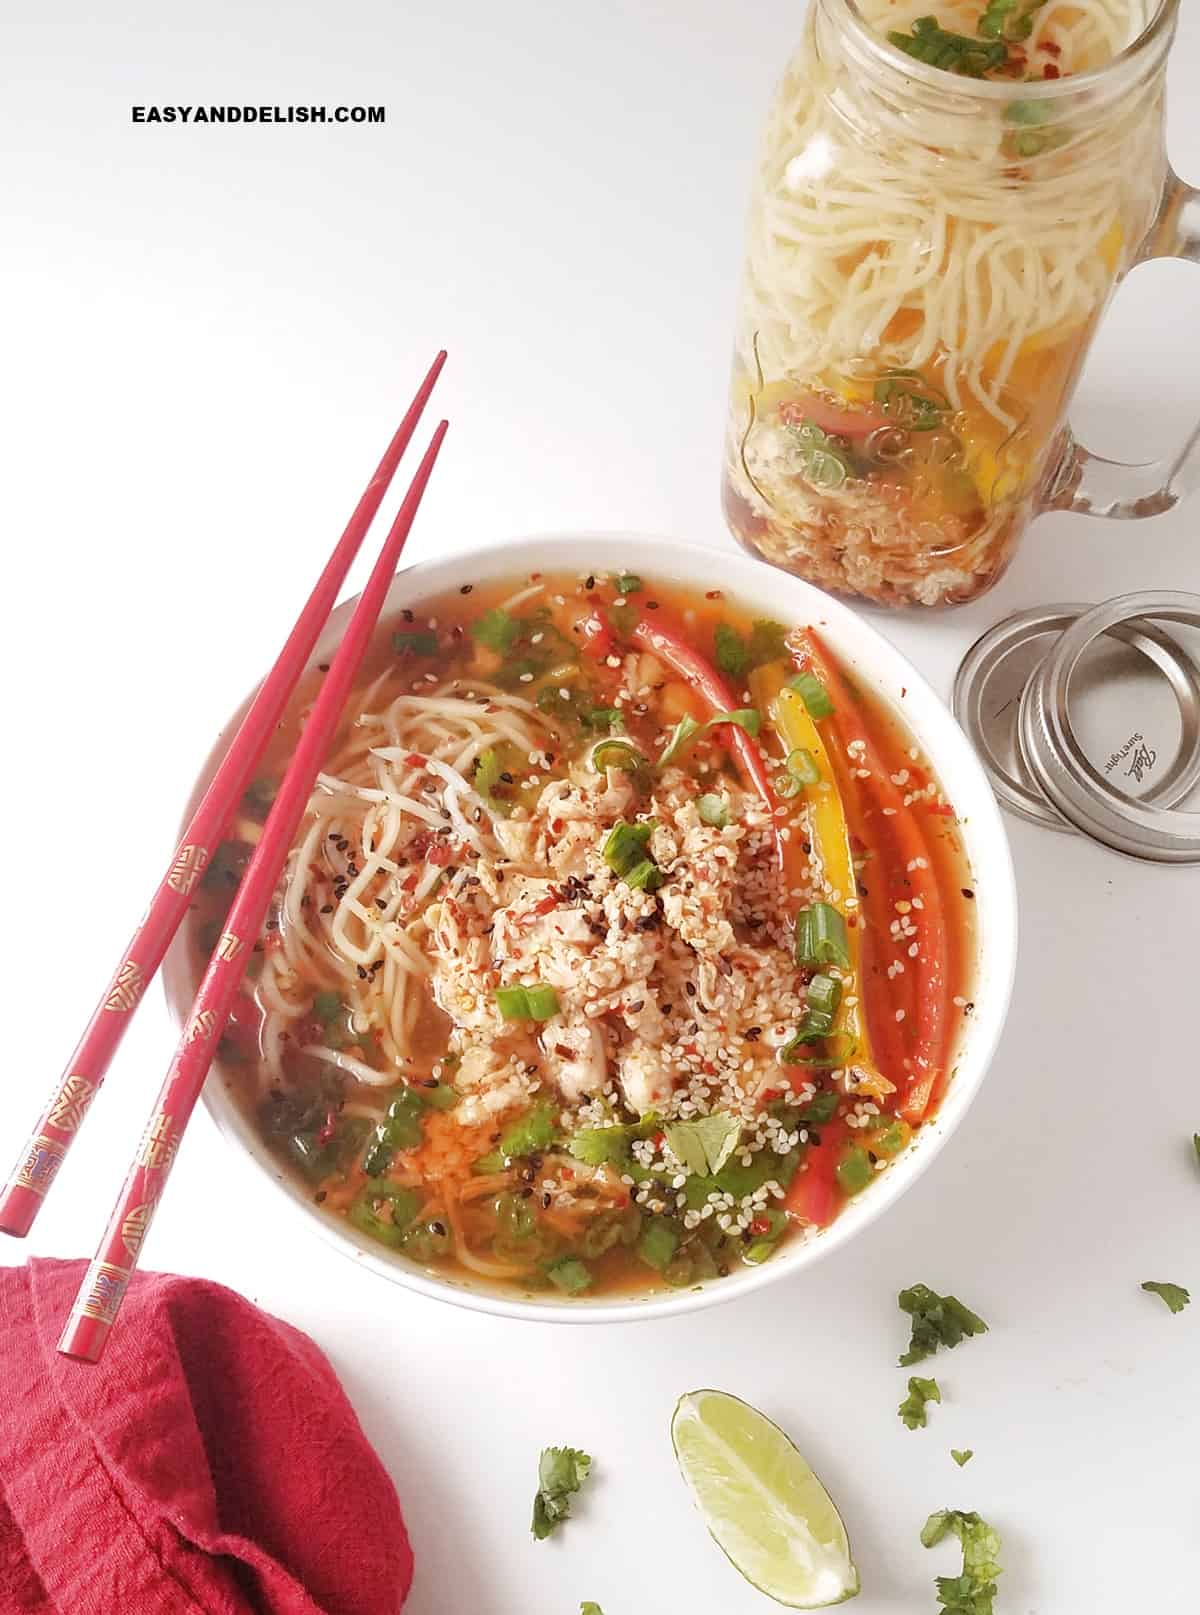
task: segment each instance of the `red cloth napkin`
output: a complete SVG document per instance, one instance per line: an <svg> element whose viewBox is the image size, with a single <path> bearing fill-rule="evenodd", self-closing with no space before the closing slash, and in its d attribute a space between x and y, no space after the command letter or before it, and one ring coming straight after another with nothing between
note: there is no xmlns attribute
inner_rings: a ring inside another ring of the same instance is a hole
<svg viewBox="0 0 1200 1615"><path fill-rule="evenodd" d="M218 1284L159 1273L135 1276L102 1363L90 1367L57 1356L55 1345L87 1264L34 1259L24 1268L0 1270L0 1608L4 1615L354 1615L393 1615L401 1609L412 1579L412 1557L395 1489L369 1444L327 1360L310 1339Z"/></svg>

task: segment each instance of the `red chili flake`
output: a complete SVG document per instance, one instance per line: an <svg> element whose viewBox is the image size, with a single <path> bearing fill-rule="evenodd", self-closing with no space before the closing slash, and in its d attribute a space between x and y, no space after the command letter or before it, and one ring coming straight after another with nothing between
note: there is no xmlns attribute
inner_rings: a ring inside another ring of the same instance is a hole
<svg viewBox="0 0 1200 1615"><path fill-rule="evenodd" d="M705 599L718 599L722 598L722 591L718 589L706 591Z"/></svg>
<svg viewBox="0 0 1200 1615"><path fill-rule="evenodd" d="M538 902L532 911L533 915L544 915L554 910L558 905L558 897L552 894L547 896Z"/></svg>
<svg viewBox="0 0 1200 1615"><path fill-rule="evenodd" d="M1052 63L1044 66L1042 76L1044 80L1055 80L1061 77L1060 69Z"/></svg>
<svg viewBox="0 0 1200 1615"><path fill-rule="evenodd" d="M414 752L406 755L405 762L407 766L416 767L424 767L426 762L426 758L420 754Z"/></svg>
<svg viewBox="0 0 1200 1615"><path fill-rule="evenodd" d="M765 1102L770 1103L782 1097L782 1090L774 1088L768 1088L763 1091L762 1097Z"/></svg>
<svg viewBox="0 0 1200 1615"><path fill-rule="evenodd" d="M1048 40L1042 40L1039 45L1039 49L1043 52L1052 56L1057 57L1061 55L1062 47L1054 41Z"/></svg>
<svg viewBox="0 0 1200 1615"><path fill-rule="evenodd" d="M653 1135L652 1141L656 1149L661 1147L665 1141L665 1133L661 1131Z"/></svg>
<svg viewBox="0 0 1200 1615"><path fill-rule="evenodd" d="M955 811L951 804L931 804L929 808L930 813L940 816L955 817Z"/></svg>
<svg viewBox="0 0 1200 1615"><path fill-rule="evenodd" d="M769 1220L763 1217L756 1217L749 1223L749 1231L753 1234L761 1236L770 1232L770 1224Z"/></svg>
<svg viewBox="0 0 1200 1615"><path fill-rule="evenodd" d="M402 884L402 891L407 892L412 892L416 888L419 878L419 871L413 871Z"/></svg>
<svg viewBox="0 0 1200 1615"><path fill-rule="evenodd" d="M573 1180L574 1176L573 1169L564 1166L561 1170L561 1177L565 1180Z"/></svg>
<svg viewBox="0 0 1200 1615"><path fill-rule="evenodd" d="M430 847L426 855L427 861L436 867L443 867L451 862L452 854L450 846L445 840L439 840Z"/></svg>
<svg viewBox="0 0 1200 1615"><path fill-rule="evenodd" d="M330 1143L336 1133L337 1123L337 1112L331 1109L327 1113L325 1122L316 1134L316 1141L322 1145Z"/></svg>
<svg viewBox="0 0 1200 1615"><path fill-rule="evenodd" d="M539 582L543 575L540 571L536 572L532 572L529 576L531 582Z"/></svg>

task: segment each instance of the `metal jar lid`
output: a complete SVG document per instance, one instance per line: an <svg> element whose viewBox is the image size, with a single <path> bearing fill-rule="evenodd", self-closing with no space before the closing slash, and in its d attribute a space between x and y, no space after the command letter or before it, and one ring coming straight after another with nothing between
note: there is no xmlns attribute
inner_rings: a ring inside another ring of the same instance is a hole
<svg viewBox="0 0 1200 1615"><path fill-rule="evenodd" d="M955 679L954 710L979 751L1002 805L1048 828L1078 831L1125 854L1158 862L1200 862L1200 813L1179 808L1200 780L1200 664L1164 623L1200 629L1200 595L1147 592L1127 595L1095 607L1061 604L1016 614L989 630L968 652Z"/></svg>

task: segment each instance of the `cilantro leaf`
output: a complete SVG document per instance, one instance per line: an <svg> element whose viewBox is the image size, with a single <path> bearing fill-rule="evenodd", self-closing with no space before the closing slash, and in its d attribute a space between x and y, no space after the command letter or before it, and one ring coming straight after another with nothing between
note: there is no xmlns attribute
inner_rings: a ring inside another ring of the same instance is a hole
<svg viewBox="0 0 1200 1615"><path fill-rule="evenodd" d="M925 1427L927 1423L926 1404L931 1401L940 1404L942 1399L939 1387L935 1379L912 1376L908 1381L908 1395L898 1408L899 1417L910 1430Z"/></svg>
<svg viewBox="0 0 1200 1615"><path fill-rule="evenodd" d="M702 1176L720 1172L732 1155L741 1133L741 1120L716 1112L692 1120L675 1122L664 1129L667 1142L676 1156L691 1173Z"/></svg>
<svg viewBox="0 0 1200 1615"><path fill-rule="evenodd" d="M718 667L733 679L740 679L752 670L784 655L787 629L783 625L768 619L758 619L753 622L750 635L745 639L726 623L719 623L714 630L714 659Z"/></svg>
<svg viewBox="0 0 1200 1615"><path fill-rule="evenodd" d="M437 633L427 630L402 630L392 633L393 649L401 656L430 657L437 655L438 649Z"/></svg>
<svg viewBox="0 0 1200 1615"><path fill-rule="evenodd" d="M1173 1283L1161 1281L1145 1281L1141 1286L1142 1290L1159 1296L1173 1314L1181 1312L1190 1302L1190 1295L1187 1289Z"/></svg>
<svg viewBox="0 0 1200 1615"><path fill-rule="evenodd" d="M520 633L520 623L499 607L486 611L471 627L472 637L478 642L502 655L507 653Z"/></svg>
<svg viewBox="0 0 1200 1615"><path fill-rule="evenodd" d="M900 1366L910 1366L932 1355L942 1346L953 1349L965 1338L987 1331L988 1325L954 1296L939 1296L922 1283L899 1292L898 1306L912 1318L910 1346L899 1359Z"/></svg>
<svg viewBox="0 0 1200 1615"><path fill-rule="evenodd" d="M994 1615L994 1601L997 1591L995 1579L1001 1572L998 1555L1001 1544L998 1534L977 1513L954 1510L942 1510L930 1516L921 1532L921 1542L927 1549L936 1546L948 1535L957 1536L963 1548L963 1566L961 1576L936 1578L937 1595L944 1615Z"/></svg>
<svg viewBox="0 0 1200 1615"><path fill-rule="evenodd" d="M974 1455L972 1449L950 1449L950 1454L955 1463L961 1468L966 1465Z"/></svg>
<svg viewBox="0 0 1200 1615"><path fill-rule="evenodd" d="M569 1496L580 1489L587 1477L592 1463L590 1456L579 1450L566 1447L547 1447L540 1454L538 1476L539 1483L533 1506L532 1531L536 1540L545 1540L570 1513Z"/></svg>
<svg viewBox="0 0 1200 1615"><path fill-rule="evenodd" d="M726 623L718 623L714 631L714 658L719 669L735 679L741 677L749 671L750 663L748 650L741 636Z"/></svg>

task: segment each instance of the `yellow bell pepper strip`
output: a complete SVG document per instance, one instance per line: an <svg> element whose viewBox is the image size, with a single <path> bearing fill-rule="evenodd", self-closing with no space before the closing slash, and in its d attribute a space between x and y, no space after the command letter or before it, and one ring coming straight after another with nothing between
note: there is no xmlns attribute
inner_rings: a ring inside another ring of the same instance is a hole
<svg viewBox="0 0 1200 1615"><path fill-rule="evenodd" d="M846 683L814 630L808 629L796 636L800 649L796 665L820 679L833 703L833 714L826 721L844 755L853 744L859 769L867 771L863 792L886 818L894 848L893 858L881 857L891 890L918 898L908 916L917 928L912 1038L905 1064L911 1074L898 1113L911 1125L920 1123L943 1080L950 1013L948 998L948 947L943 902L927 843L916 813L906 805Z"/></svg>
<svg viewBox="0 0 1200 1615"><path fill-rule="evenodd" d="M775 662L753 672L749 681L753 697L782 743L784 758L803 750L812 759L820 779L803 787L803 798L809 809L808 825L813 857L824 880L824 897L846 920L847 968L833 1032L848 1044L847 1065L859 1072L858 1090L882 1098L896 1088L879 1069L872 1047L864 996L865 980L862 965L862 920L849 826L826 741L800 693L785 684L786 666Z"/></svg>

